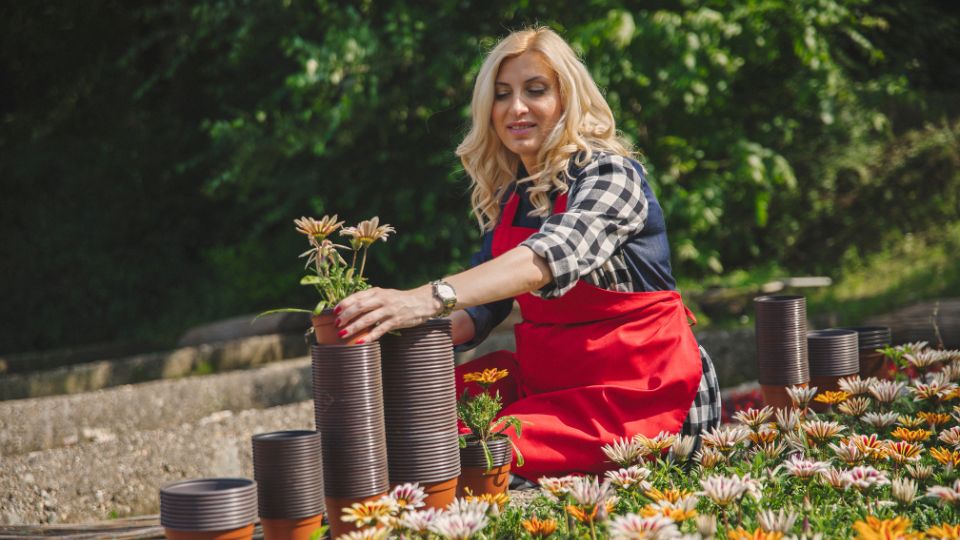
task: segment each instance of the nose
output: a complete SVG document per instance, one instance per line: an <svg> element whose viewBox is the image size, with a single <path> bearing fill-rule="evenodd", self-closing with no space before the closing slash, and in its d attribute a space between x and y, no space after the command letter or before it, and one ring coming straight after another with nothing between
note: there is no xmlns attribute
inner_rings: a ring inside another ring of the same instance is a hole
<svg viewBox="0 0 960 540"><path fill-rule="evenodd" d="M509 110L513 114L519 116L529 111L528 107L525 102L522 95L518 92L511 101Z"/></svg>

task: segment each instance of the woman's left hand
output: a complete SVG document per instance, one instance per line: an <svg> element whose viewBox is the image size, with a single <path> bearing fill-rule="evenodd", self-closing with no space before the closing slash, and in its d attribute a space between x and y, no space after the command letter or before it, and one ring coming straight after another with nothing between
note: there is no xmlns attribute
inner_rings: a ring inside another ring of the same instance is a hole
<svg viewBox="0 0 960 540"><path fill-rule="evenodd" d="M353 294L339 303L334 310L338 318L336 324L340 328L341 338L348 338L358 332L370 328L370 334L363 340L367 342L378 339L388 331L417 326L437 314L442 306L434 296L430 284L415 289L404 290L373 288Z"/></svg>

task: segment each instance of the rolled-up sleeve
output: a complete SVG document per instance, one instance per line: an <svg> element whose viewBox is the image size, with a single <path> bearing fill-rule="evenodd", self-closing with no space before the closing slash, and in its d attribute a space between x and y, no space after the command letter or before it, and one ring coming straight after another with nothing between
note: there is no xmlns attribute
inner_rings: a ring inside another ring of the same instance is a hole
<svg viewBox="0 0 960 540"><path fill-rule="evenodd" d="M513 298L502 300L468 308L464 310L472 319L475 327L474 337L469 341L455 347L455 351L460 352L466 351L474 348L484 341L489 335L491 331L508 317L513 307ZM471 257L470 266L474 267L492 259L492 245L493 231L488 231L483 236L481 249Z"/></svg>
<svg viewBox="0 0 960 540"><path fill-rule="evenodd" d="M571 186L566 212L553 215L546 219L540 230L522 243L546 260L553 274L553 281L534 293L544 298L553 298L561 296L574 287L579 279L603 265L623 243L642 229L648 210L647 200L643 193L641 175L627 159L618 155L600 154L581 171Z"/></svg>

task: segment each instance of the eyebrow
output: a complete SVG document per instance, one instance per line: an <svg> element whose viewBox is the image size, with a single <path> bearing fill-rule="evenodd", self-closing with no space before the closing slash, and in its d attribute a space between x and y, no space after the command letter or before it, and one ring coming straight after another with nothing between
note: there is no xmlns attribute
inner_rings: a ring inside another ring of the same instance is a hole
<svg viewBox="0 0 960 540"><path fill-rule="evenodd" d="M528 79L524 81L525 84L536 81L549 82L547 78L543 76L538 75ZM501 81L496 81L494 85L500 85L509 86L509 84Z"/></svg>

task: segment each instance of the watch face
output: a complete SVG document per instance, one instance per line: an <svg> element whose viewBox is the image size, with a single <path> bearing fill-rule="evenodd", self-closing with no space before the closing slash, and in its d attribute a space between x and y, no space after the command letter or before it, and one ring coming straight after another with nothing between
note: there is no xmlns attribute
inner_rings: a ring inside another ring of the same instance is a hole
<svg viewBox="0 0 960 540"><path fill-rule="evenodd" d="M450 299L455 297L455 293L452 287L446 284L439 284L437 288L438 293L442 298L446 299Z"/></svg>

